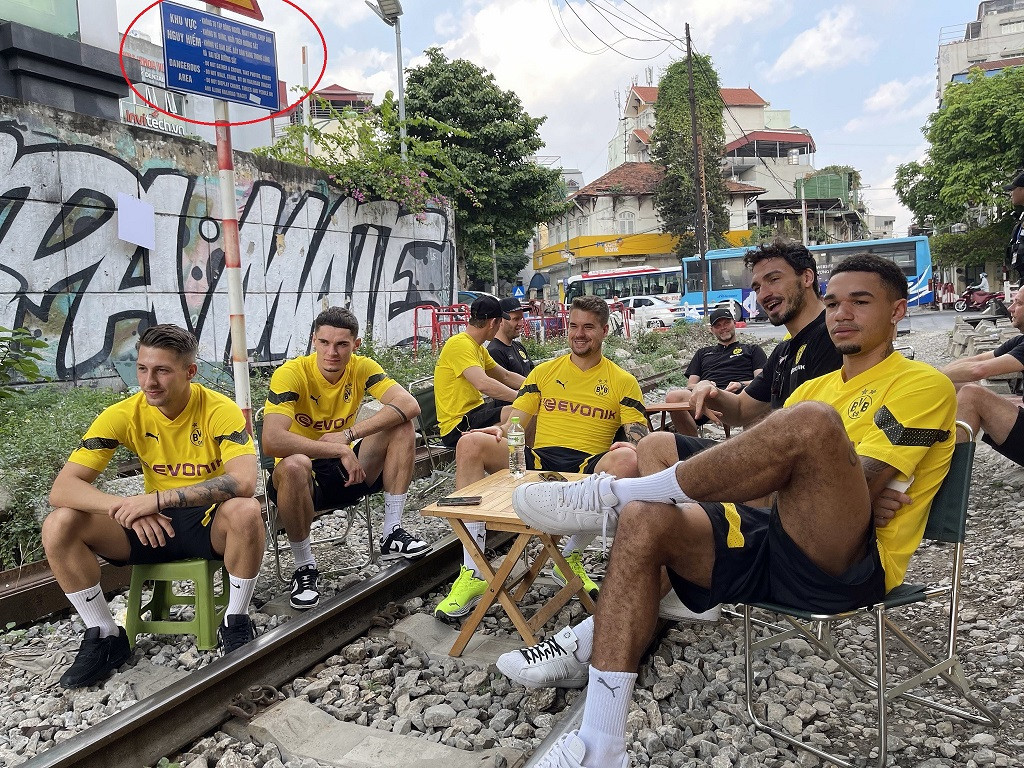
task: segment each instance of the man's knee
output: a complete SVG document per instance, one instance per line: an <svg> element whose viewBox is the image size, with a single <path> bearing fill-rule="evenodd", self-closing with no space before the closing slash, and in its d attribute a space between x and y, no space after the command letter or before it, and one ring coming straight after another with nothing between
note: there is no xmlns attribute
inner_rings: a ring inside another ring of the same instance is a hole
<svg viewBox="0 0 1024 768"><path fill-rule="evenodd" d="M690 394L689 390L683 389L672 389L667 392L665 398L665 402L670 403L674 403L689 402Z"/></svg>
<svg viewBox="0 0 1024 768"><path fill-rule="evenodd" d="M307 456L300 454L293 454L280 460L274 469L273 476L274 487L279 490L297 484L308 484L312 473L312 460Z"/></svg>
<svg viewBox="0 0 1024 768"><path fill-rule="evenodd" d="M225 527L226 532L230 535L237 535L262 548L265 529L260 503L254 498L233 498L221 503L218 508L215 520Z"/></svg>
<svg viewBox="0 0 1024 768"><path fill-rule="evenodd" d="M794 441L804 446L817 448L821 443L830 442L833 437L842 436L844 447L848 442L848 437L840 415L831 405L816 401L804 401L778 412L778 416L784 417L787 421L786 434Z"/></svg>
<svg viewBox="0 0 1024 768"><path fill-rule="evenodd" d="M53 547L58 547L75 538L80 533L80 528L84 521L83 515L87 514L80 511L64 507L52 509L43 521L41 534L44 548L48 553Z"/></svg>
<svg viewBox="0 0 1024 768"><path fill-rule="evenodd" d="M619 448L606 454L602 459L601 463L601 471L607 472L617 477L636 477L639 475L638 470L637 455L636 451L630 448Z"/></svg>
<svg viewBox="0 0 1024 768"><path fill-rule="evenodd" d="M456 460L457 464L482 461L485 454L497 444L495 437L491 433L469 432L461 437L456 445Z"/></svg>
<svg viewBox="0 0 1024 768"><path fill-rule="evenodd" d="M957 394L958 407L967 407L975 411L982 411L998 403L1004 402L1015 408L1016 404L1012 403L986 387L979 384L970 383L961 387Z"/></svg>
<svg viewBox="0 0 1024 768"><path fill-rule="evenodd" d="M668 432L654 432L641 439L637 445L636 455L638 470L641 475L649 475L673 465L679 460L674 435Z"/></svg>

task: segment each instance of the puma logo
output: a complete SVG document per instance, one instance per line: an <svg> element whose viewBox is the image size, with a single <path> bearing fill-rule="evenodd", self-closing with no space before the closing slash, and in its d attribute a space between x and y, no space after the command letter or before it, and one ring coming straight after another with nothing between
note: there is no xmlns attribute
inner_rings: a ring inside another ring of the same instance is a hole
<svg viewBox="0 0 1024 768"><path fill-rule="evenodd" d="M86 598L86 602L90 602L91 601L97 597L102 593L102 590L98 590L95 594Z"/></svg>
<svg viewBox="0 0 1024 768"><path fill-rule="evenodd" d="M556 383L557 383L562 386L563 390L564 389L566 388L566 384L556 379Z"/></svg>
<svg viewBox="0 0 1024 768"><path fill-rule="evenodd" d="M604 677L599 677L598 679L600 683L606 687L611 693L614 699L616 695L616 691L622 686L611 686L602 678Z"/></svg>
<svg viewBox="0 0 1024 768"><path fill-rule="evenodd" d="M316 396L310 395L310 400L314 401L319 406L319 402L320 396Z"/></svg>
<svg viewBox="0 0 1024 768"><path fill-rule="evenodd" d="M153 439L159 442L159 436L150 432L146 431L145 436Z"/></svg>

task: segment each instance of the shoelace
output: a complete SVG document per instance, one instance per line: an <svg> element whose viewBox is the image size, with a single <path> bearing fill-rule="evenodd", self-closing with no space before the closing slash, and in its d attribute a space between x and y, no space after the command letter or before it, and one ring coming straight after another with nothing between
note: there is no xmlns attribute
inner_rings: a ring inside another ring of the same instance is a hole
<svg viewBox="0 0 1024 768"><path fill-rule="evenodd" d="M393 531L388 538L392 541L391 547L396 542L400 544L399 551L404 551L412 544L418 543L413 536L403 529L399 528Z"/></svg>
<svg viewBox="0 0 1024 768"><path fill-rule="evenodd" d="M223 625L221 628L222 637L224 642L225 650L230 651L247 643L252 639L250 628L247 622L240 622L233 625Z"/></svg>
<svg viewBox="0 0 1024 768"><path fill-rule="evenodd" d="M310 571L303 571L296 574L295 578L296 582L296 587L293 591L293 594L303 592L309 590L315 590L316 578L316 574Z"/></svg>
<svg viewBox="0 0 1024 768"><path fill-rule="evenodd" d="M563 485L559 490L560 504L567 507L587 511L600 511L602 515L602 539L603 553L607 554L607 538L608 518L612 510L601 503L600 484L604 478L613 479L610 474L603 472L586 477L579 481Z"/></svg>
<svg viewBox="0 0 1024 768"><path fill-rule="evenodd" d="M568 740L570 734L565 734L558 740L546 756L541 761L536 764L536 768L580 768L580 764L574 761L570 762L564 750L566 749L564 742Z"/></svg>
<svg viewBox="0 0 1024 768"><path fill-rule="evenodd" d="M565 656L569 653L562 646L557 643L556 638L552 637L536 645L519 649L522 654L528 663L534 663L561 656Z"/></svg>

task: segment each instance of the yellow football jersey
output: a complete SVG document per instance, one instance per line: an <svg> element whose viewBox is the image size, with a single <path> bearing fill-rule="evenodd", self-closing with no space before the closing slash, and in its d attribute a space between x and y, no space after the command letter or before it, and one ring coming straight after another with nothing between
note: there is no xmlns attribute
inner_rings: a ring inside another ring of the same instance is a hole
<svg viewBox="0 0 1024 768"><path fill-rule="evenodd" d="M486 372L497 366L486 349L464 331L448 339L442 349L434 369L434 393L440 434L446 435L457 425L464 415L484 402L482 395L462 374L470 367L479 366Z"/></svg>
<svg viewBox="0 0 1024 768"><path fill-rule="evenodd" d="M193 382L188 405L176 419L170 420L157 408L149 405L142 391L107 408L95 419L76 450L69 456L69 461L100 471L106 467L119 444L139 455L142 464L146 493L181 488L223 474L223 464L238 456L256 454L241 411L230 398Z"/></svg>
<svg viewBox="0 0 1024 768"><path fill-rule="evenodd" d="M880 363L845 382L841 369L804 383L787 400L786 407L801 401L812 400L828 403L837 410L858 455L877 459L899 470L898 479L914 478L907 492L913 502L901 508L887 525L876 528L877 544L885 574L887 591L903 582L910 558L921 542L931 503L950 465L955 441L956 394L950 379L929 365L908 360L896 351Z"/></svg>
<svg viewBox="0 0 1024 768"><path fill-rule="evenodd" d="M536 435L533 448L560 447L571 448L592 455L607 451L619 427L624 424L639 423L646 425L645 405L637 379L604 356L598 365L582 372L567 354L537 366L526 378L513 404L514 408L536 416Z"/></svg>
<svg viewBox="0 0 1024 768"><path fill-rule="evenodd" d="M317 366L315 353L287 361L272 374L264 414L286 414L291 420L290 431L313 440L319 440L324 434L342 431L352 426L359 411L365 392L379 400L396 382L388 376L377 362L367 357L352 355L340 379L334 385L327 381Z"/></svg>

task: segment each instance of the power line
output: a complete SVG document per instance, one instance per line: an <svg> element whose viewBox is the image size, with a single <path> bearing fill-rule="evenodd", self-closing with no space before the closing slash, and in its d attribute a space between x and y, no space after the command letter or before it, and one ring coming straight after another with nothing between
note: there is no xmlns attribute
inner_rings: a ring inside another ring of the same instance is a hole
<svg viewBox="0 0 1024 768"><path fill-rule="evenodd" d="M615 45L631 38L622 38L614 43L609 43L601 38L583 19L573 7L570 1L566 6L587 30L592 35L602 44L608 49L628 59L639 61L647 61L659 57L665 53L672 44L668 43L664 49L654 56L646 57L636 57L625 53L615 48Z"/></svg>
<svg viewBox="0 0 1024 768"><path fill-rule="evenodd" d="M581 53L588 55L599 55L607 50L607 46L600 50L592 52L583 49L571 36L561 17L560 11L556 11L556 7L549 1L547 5L555 22L556 26L564 39L576 50ZM557 5L557 0L555 0L555 4Z"/></svg>

